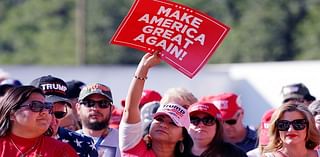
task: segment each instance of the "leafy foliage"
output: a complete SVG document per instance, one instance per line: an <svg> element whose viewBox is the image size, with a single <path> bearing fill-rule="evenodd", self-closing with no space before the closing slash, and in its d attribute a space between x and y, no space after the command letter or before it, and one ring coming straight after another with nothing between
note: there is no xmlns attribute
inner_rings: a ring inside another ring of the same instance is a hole
<svg viewBox="0 0 320 157"><path fill-rule="evenodd" d="M175 1L200 10L226 24L231 27L231 30L226 38L210 61L212 63L247 62L273 61L296 60L304 60L319 59L320 24L318 19L319 15L320 3L316 0L272 0L268 1L232 0L200 0L196 1L184 0ZM70 0L54 1L36 0L1 0L0 5L0 62L3 64L76 64L75 45L75 18L76 0ZM137 51L132 49L113 45L108 43L120 23L127 13L133 1L129 0L95 0L91 1L86 1L85 20L86 18L86 49L85 64L136 64L143 53Z"/></svg>

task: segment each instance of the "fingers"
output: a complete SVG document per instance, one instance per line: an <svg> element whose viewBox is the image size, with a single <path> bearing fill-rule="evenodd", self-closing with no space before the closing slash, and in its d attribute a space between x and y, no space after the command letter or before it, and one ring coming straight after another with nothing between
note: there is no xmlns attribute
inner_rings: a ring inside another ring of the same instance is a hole
<svg viewBox="0 0 320 157"><path fill-rule="evenodd" d="M158 50L154 52L153 55L155 55L160 58L161 58L161 55L163 51L162 50Z"/></svg>

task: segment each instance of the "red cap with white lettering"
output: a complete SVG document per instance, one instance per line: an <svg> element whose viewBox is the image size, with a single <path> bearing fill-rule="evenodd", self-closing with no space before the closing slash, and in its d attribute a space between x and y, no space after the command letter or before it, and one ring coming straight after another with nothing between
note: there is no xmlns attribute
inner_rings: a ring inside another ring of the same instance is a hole
<svg viewBox="0 0 320 157"><path fill-rule="evenodd" d="M237 95L234 93L221 93L223 94L207 96L201 98L200 101L203 101L212 103L218 108L221 113L223 119L226 120L230 119L231 118L237 113L239 109L241 109L240 105L238 103L238 95Z"/></svg>

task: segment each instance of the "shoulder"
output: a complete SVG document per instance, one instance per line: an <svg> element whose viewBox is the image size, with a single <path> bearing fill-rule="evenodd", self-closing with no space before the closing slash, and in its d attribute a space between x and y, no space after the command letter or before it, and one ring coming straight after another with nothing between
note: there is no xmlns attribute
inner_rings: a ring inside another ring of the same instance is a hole
<svg viewBox="0 0 320 157"><path fill-rule="evenodd" d="M257 139L257 132L255 128L251 126L247 126L246 128L247 132L247 137L253 139Z"/></svg>
<svg viewBox="0 0 320 157"><path fill-rule="evenodd" d="M223 142L222 145L222 147L226 155L229 154L229 156L240 157L245 157L247 156L245 152L239 147L238 146L227 142Z"/></svg>
<svg viewBox="0 0 320 157"><path fill-rule="evenodd" d="M58 140L67 143L82 156L89 154L92 156L94 156L90 153L97 154L97 151L95 147L94 142L92 138L79 133L75 132L62 128L60 129L59 127L58 136ZM96 156L98 155L93 155Z"/></svg>
<svg viewBox="0 0 320 157"><path fill-rule="evenodd" d="M254 148L256 149L251 150L246 153L248 157L256 157L260 155L260 151L259 148Z"/></svg>
<svg viewBox="0 0 320 157"><path fill-rule="evenodd" d="M51 137L45 136L43 142L45 146L43 147L47 148L54 149L54 152L59 154L54 154L56 155L60 154L58 155L73 157L78 156L75 150L68 144L61 141L59 141ZM55 147L52 147L53 146Z"/></svg>
<svg viewBox="0 0 320 157"><path fill-rule="evenodd" d="M131 148L127 150L123 151L123 154L125 154L124 156L131 154L130 155L142 156L146 156L148 154L153 154L153 153L152 149L148 149L147 146L147 145L142 138L137 145L132 148Z"/></svg>
<svg viewBox="0 0 320 157"><path fill-rule="evenodd" d="M69 130L63 128L59 128L59 131L58 132L59 138L64 139L75 139L86 142L90 142L94 143L93 142L92 138L84 135L85 134L80 134L80 133Z"/></svg>
<svg viewBox="0 0 320 157"><path fill-rule="evenodd" d="M59 149L64 148L71 148L72 150L72 147L68 144L61 141L55 139L51 137L45 136L44 139L44 143L49 146L52 146L53 145L58 147L55 147Z"/></svg>
<svg viewBox="0 0 320 157"><path fill-rule="evenodd" d="M223 142L223 144L222 144L224 148L230 150L239 151L243 152L241 148L235 145L228 142Z"/></svg>
<svg viewBox="0 0 320 157"><path fill-rule="evenodd" d="M105 138L106 139L111 140L113 141L109 141L113 143L118 143L119 139L119 133L117 129L110 128L109 133Z"/></svg>
<svg viewBox="0 0 320 157"><path fill-rule="evenodd" d="M262 156L265 157L275 157L275 155L273 153L269 152L267 153L263 153Z"/></svg>
<svg viewBox="0 0 320 157"><path fill-rule="evenodd" d="M320 149L318 149L316 150L318 157L320 157Z"/></svg>
<svg viewBox="0 0 320 157"><path fill-rule="evenodd" d="M118 137L119 136L119 132L118 129L110 128L109 132L110 130L109 134L110 136L114 136Z"/></svg>

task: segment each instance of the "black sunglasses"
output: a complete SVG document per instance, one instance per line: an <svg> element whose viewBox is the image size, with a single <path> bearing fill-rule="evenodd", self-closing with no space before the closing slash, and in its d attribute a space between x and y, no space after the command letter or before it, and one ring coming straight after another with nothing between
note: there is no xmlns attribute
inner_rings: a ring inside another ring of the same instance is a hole
<svg viewBox="0 0 320 157"><path fill-rule="evenodd" d="M190 121L193 125L198 126L200 123L201 121L204 125L209 126L211 126L215 124L216 124L216 118L212 117L206 117L202 118L196 117L190 117Z"/></svg>
<svg viewBox="0 0 320 157"><path fill-rule="evenodd" d="M107 100L96 101L88 99L89 100L84 100L79 103L87 107L94 107L97 103L99 107L102 108L107 108L111 106L112 104L112 102Z"/></svg>
<svg viewBox="0 0 320 157"><path fill-rule="evenodd" d="M43 102L45 103L38 101L32 101L32 102L26 105L22 105L19 107L27 107L33 112L41 112L45 109L47 109L51 115L53 107L53 104L48 102Z"/></svg>
<svg viewBox="0 0 320 157"><path fill-rule="evenodd" d="M67 112L61 111L54 111L53 114L55 117L55 118L60 119L64 117L66 117L64 116L68 113Z"/></svg>
<svg viewBox="0 0 320 157"><path fill-rule="evenodd" d="M307 124L308 123L306 119L297 119L292 121L284 120L279 120L276 122L276 126L279 131L289 131L287 130L291 127L289 126L292 125L294 130L302 130L306 128Z"/></svg>
<svg viewBox="0 0 320 157"><path fill-rule="evenodd" d="M68 105L66 103L62 102L55 102L55 103L52 104L55 105L59 104L63 103L62 104L64 107L64 111L56 111L54 107L53 110L52 114L53 114L55 118L60 119L61 119L67 115L67 110L68 106L67 108Z"/></svg>
<svg viewBox="0 0 320 157"><path fill-rule="evenodd" d="M229 125L235 125L237 122L238 117L239 119L240 114L239 112L236 116L236 119L231 119L223 121Z"/></svg>
<svg viewBox="0 0 320 157"><path fill-rule="evenodd" d="M229 119L231 120L227 120L224 122L230 125L234 125L238 122L237 121L236 119Z"/></svg>

